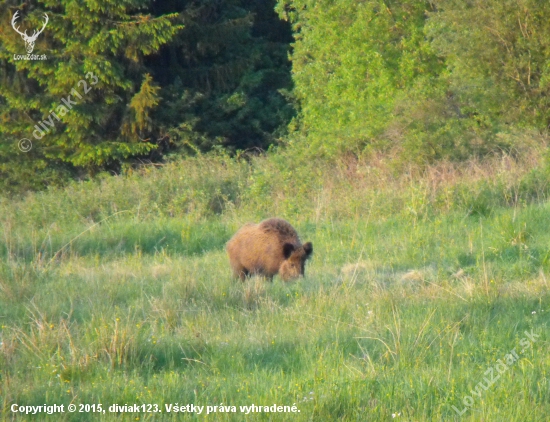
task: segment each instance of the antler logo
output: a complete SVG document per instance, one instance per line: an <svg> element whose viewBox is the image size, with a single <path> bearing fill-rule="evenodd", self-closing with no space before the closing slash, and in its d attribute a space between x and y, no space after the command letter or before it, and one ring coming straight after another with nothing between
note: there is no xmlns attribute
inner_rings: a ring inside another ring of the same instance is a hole
<svg viewBox="0 0 550 422"><path fill-rule="evenodd" d="M27 30L23 33L19 31L18 27L15 26L19 11L17 11L13 16L11 23L15 31L21 35L25 43L26 50L29 54L32 53L34 48L37 37L42 33L46 26L49 20L47 14L44 14L45 21L43 27L39 31L35 30L31 36L27 35Z"/></svg>

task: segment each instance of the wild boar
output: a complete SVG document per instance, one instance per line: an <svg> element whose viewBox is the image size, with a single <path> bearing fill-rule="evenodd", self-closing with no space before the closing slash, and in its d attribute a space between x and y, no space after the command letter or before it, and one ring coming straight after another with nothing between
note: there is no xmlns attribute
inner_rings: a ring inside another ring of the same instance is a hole
<svg viewBox="0 0 550 422"><path fill-rule="evenodd" d="M304 275L305 267L305 262L311 255L313 250L311 241L302 245L295 229L285 220L277 218L270 218L257 224L249 223L243 226L230 240L227 244L227 250L234 276L244 280L247 276L255 274L265 276L271 281L277 273L284 281L290 281Z"/></svg>

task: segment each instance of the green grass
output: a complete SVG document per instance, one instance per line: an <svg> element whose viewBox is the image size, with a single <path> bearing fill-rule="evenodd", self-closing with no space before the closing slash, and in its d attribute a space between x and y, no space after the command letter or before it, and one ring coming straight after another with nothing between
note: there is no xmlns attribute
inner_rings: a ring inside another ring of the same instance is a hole
<svg viewBox="0 0 550 422"><path fill-rule="evenodd" d="M205 157L172 164L159 171L74 185L12 201L0 200L0 396L3 420L13 420L10 405L101 403L106 411L111 404L156 403L164 412L166 403L235 406L238 412L203 415L159 414L72 413L20 417L25 420L138 420L205 419L225 421L260 420L547 421L550 417L550 356L549 347L550 299L547 277L550 271L550 208L541 167L519 166L509 173L496 171L494 162L481 167L496 177L477 177L457 168L451 181L432 188L430 172L402 178L358 164L351 177L344 167L316 163L309 168L282 170L276 160L258 159L249 164L218 157ZM244 283L232 280L223 245L242 223L274 215L289 218L304 239L313 241L315 255L306 268L306 278L290 284L253 278ZM520 357L492 386L475 396L476 385L514 348ZM238 406L296 404L299 413L242 415ZM451 406L463 410L463 397L471 396L474 404L460 417ZM521 343L526 331L540 336L526 347ZM296 184L280 182L296 176Z"/></svg>

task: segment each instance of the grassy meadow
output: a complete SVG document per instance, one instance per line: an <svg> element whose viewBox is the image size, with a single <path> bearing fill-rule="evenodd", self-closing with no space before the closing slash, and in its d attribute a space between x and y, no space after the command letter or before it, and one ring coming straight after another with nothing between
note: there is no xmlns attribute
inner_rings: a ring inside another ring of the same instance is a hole
<svg viewBox="0 0 550 422"><path fill-rule="evenodd" d="M301 160L281 152L262 157L231 158L215 154L190 158L116 177L108 176L18 198L0 198L0 399L2 420L161 420L184 419L231 421L253 420L340 421L548 421L550 417L550 225L549 178L544 149L529 148L521 153L465 162L395 169L387 157L372 157L366 162L350 157L333 162ZM224 245L241 224L273 216L286 218L315 249L304 279L291 283L253 278L244 283L232 280ZM101 404L105 412L22 415L11 412L11 405ZM162 413L112 413L107 410L112 405L157 404ZM241 413L239 406L296 405L297 413ZM165 404L206 406L201 414L166 412ZM236 406L236 411L205 414L207 406Z"/></svg>

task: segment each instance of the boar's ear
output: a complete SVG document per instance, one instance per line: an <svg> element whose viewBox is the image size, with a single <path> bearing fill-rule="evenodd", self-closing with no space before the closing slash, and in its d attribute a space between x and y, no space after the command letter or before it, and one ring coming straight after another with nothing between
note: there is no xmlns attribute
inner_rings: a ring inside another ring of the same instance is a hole
<svg viewBox="0 0 550 422"><path fill-rule="evenodd" d="M306 259L310 257L313 251L312 243L310 242L308 242L303 245L304 252L305 250Z"/></svg>
<svg viewBox="0 0 550 422"><path fill-rule="evenodd" d="M283 254L286 260L287 260L295 249L295 247L293 244L289 243L285 243L283 246Z"/></svg>

